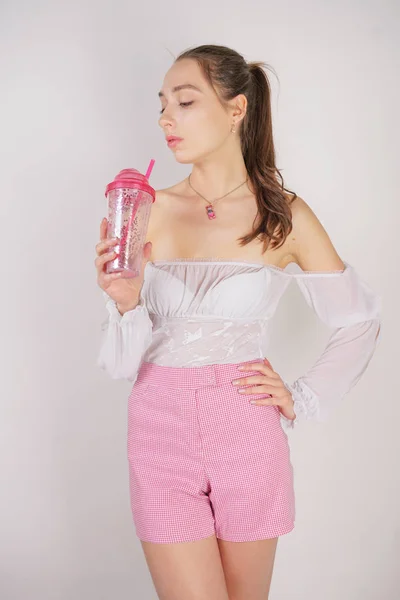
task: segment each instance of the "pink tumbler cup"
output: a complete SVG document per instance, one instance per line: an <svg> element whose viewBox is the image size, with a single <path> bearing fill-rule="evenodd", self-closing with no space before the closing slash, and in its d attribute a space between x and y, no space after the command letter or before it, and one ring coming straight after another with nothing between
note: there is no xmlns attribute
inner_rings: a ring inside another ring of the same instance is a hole
<svg viewBox="0 0 400 600"><path fill-rule="evenodd" d="M151 161L149 168L145 176L135 169L125 169L118 173L114 180L106 186L106 191L108 220L107 239L117 237L121 240L113 249L119 254L115 259L106 263L106 273L121 272L123 278L131 278L139 275L141 269L143 254L151 208L151 204L155 201L155 190L149 185L148 180L154 161Z"/></svg>

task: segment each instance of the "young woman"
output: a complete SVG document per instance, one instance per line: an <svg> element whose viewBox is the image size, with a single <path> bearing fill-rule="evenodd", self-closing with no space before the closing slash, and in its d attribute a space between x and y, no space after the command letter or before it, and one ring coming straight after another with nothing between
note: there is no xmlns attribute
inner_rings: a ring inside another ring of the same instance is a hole
<svg viewBox="0 0 400 600"><path fill-rule="evenodd" d="M105 273L106 262L115 258L118 240L106 239L107 220L100 225L100 242L96 245L98 283L105 295L108 314L98 364L114 378L126 378L134 382L128 404L128 457L133 518L158 595L164 600L265 600L268 596L278 537L293 530L295 514L292 471L286 430L305 419L324 419L332 408L357 383L373 355L380 332L380 299L358 275L353 267L340 259L321 223L304 200L286 190L276 165L272 131L269 81L261 63L247 63L239 53L226 47L206 45L183 52L167 72L162 85L160 126L178 163L193 164L190 176L170 188L158 191L152 209L141 275L128 281ZM272 316L288 284L295 280L318 316L334 330L323 353L310 370L295 382L286 383L264 356ZM298 265L295 274L288 269L290 262Z"/></svg>

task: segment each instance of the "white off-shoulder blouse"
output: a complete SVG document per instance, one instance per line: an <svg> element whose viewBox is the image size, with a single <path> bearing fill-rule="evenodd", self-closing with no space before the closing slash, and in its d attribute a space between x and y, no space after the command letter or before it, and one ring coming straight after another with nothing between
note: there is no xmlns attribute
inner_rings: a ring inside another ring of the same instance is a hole
<svg viewBox="0 0 400 600"><path fill-rule="evenodd" d="M103 333L97 364L113 378L135 381L142 361L150 362L163 366L186 367L243 362L267 356L269 333L273 317L279 302L289 284L295 280L308 304L322 321L333 329L325 349L308 371L292 383L284 382L292 394L296 417L293 421L281 416L281 422L285 429L292 427L298 422L306 419L325 420L334 406L357 382L369 364L381 334L381 299L358 274L354 267L344 261L345 269L338 271L303 271L293 262L284 269L270 265L249 262L218 259L178 259L167 261L151 261L146 264L144 281L138 306L121 316L114 301L104 292L108 316L102 327Z"/></svg>

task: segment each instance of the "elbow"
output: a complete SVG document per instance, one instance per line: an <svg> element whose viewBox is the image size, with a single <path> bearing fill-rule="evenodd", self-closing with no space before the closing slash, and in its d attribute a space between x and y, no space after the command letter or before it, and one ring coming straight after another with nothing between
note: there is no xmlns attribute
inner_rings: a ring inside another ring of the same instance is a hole
<svg viewBox="0 0 400 600"><path fill-rule="evenodd" d="M378 317L374 319L369 323L370 329L370 336L372 337L374 346L376 346L379 342L381 338L382 332L382 322L380 318L381 317Z"/></svg>
<svg viewBox="0 0 400 600"><path fill-rule="evenodd" d="M363 337L365 337L365 342L366 346L371 348L373 352L381 339L382 324L381 319L378 317L370 321L365 322L361 327Z"/></svg>
<svg viewBox="0 0 400 600"><path fill-rule="evenodd" d="M108 327L103 333L101 345L97 361L97 366L107 373L112 379L126 379L130 381L135 381L142 361L152 341L152 323L145 311L138 311L133 315L135 319L123 321L127 313L122 317L120 322L113 319L108 323Z"/></svg>

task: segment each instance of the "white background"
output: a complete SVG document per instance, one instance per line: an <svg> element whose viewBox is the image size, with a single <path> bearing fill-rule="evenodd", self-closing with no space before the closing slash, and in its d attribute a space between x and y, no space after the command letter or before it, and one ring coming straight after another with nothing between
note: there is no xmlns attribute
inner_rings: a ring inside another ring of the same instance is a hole
<svg viewBox="0 0 400 600"><path fill-rule="evenodd" d="M211 43L231 46L250 60L263 60L274 67L280 82L271 74L277 164L288 187L308 202L328 231L339 253L384 297L383 338L364 377L347 396L327 425L307 424L289 434L295 472L297 516L295 531L279 540L271 593L272 600L393 600L398 599L400 539L398 370L394 358L398 350L399 115L399 3L387 0L246 2L217 0L153 2L74 0L66 2L2 0L0 7L1 247L1 393L0 596L5 600L123 600L156 598L130 513L126 451L126 406L131 383L112 380L96 367L101 322L107 317L93 265L100 221L105 213L104 187L122 167L145 170L151 157L156 160L151 181L156 190L173 184L190 173L190 165L177 165L157 124L159 105L157 93L174 56L189 46ZM275 369L288 379L299 376L320 351L328 333L318 324L294 285L288 291L277 312L275 354L269 357Z"/></svg>

